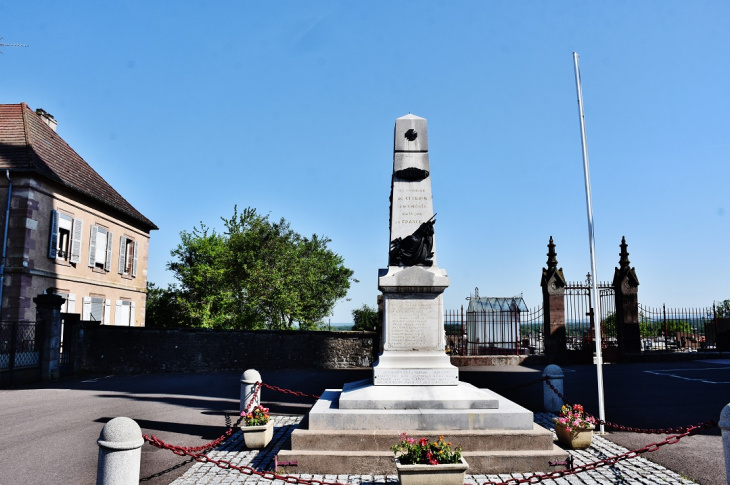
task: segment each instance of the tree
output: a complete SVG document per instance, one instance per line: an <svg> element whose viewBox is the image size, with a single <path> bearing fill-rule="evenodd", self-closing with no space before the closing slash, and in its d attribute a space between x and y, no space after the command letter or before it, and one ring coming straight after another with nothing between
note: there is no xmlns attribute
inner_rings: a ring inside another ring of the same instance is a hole
<svg viewBox="0 0 730 485"><path fill-rule="evenodd" d="M352 315L354 324L353 329L355 331L372 331L376 329L378 321L378 313L376 309L365 304L363 304L361 308L352 310Z"/></svg>
<svg viewBox="0 0 730 485"><path fill-rule="evenodd" d="M145 327L177 327L186 326L186 322L180 309L180 305L177 299L177 288L173 285L169 285L167 289L157 287L154 283L148 282L147 287L145 318Z"/></svg>
<svg viewBox="0 0 730 485"><path fill-rule="evenodd" d="M730 318L730 299L727 299L721 302L714 302L715 306L715 312L718 318Z"/></svg>
<svg viewBox="0 0 730 485"><path fill-rule="evenodd" d="M171 253L174 259L167 265L180 285L167 288L174 296L165 295L164 302L173 302L184 326L215 328L268 329L308 329L319 328L338 300L345 297L354 273L343 265L343 258L326 247L330 240L315 234L308 238L293 231L285 218L275 223L248 207L241 213L235 208L231 219L222 218L226 230L221 235L203 225L191 232L181 231L181 242Z"/></svg>

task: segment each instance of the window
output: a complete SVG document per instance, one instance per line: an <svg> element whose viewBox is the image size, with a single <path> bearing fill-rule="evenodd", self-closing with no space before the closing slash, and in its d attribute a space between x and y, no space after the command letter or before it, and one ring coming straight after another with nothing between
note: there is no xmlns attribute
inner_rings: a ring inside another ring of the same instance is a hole
<svg viewBox="0 0 730 485"><path fill-rule="evenodd" d="M126 236L121 236L120 239L119 260L118 273L124 275L129 275L136 278L137 268L137 261L138 243L132 239Z"/></svg>
<svg viewBox="0 0 730 485"><path fill-rule="evenodd" d="M99 295L93 295L88 297L83 297L82 320L91 321L97 321L107 325L109 325L111 301Z"/></svg>
<svg viewBox="0 0 730 485"><path fill-rule="evenodd" d="M53 209L51 220L51 230L49 248L49 257L58 261L68 261L72 263L78 263L80 259L80 255L83 221L79 219L75 219L70 215Z"/></svg>
<svg viewBox="0 0 730 485"><path fill-rule="evenodd" d="M111 257L113 236L112 232L102 226L94 225L91 229L90 247L89 254L89 267L102 269L106 271L110 270Z"/></svg>
<svg viewBox="0 0 730 485"><path fill-rule="evenodd" d="M135 322L135 303L131 301L127 300L116 300L115 316L115 320L114 324L118 326L134 326Z"/></svg>

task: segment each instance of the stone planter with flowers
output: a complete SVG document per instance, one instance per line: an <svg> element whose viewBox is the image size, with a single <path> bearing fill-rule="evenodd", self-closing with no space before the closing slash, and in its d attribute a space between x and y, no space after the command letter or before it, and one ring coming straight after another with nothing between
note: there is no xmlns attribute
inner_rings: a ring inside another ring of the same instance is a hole
<svg viewBox="0 0 730 485"><path fill-rule="evenodd" d="M582 406L578 404L574 405L566 405L562 406L560 416L553 418L556 433L559 442L572 449L586 449L591 445L592 441L593 431L595 428L595 418L586 415Z"/></svg>
<svg viewBox="0 0 730 485"><path fill-rule="evenodd" d="M266 447L273 437L273 421L270 420L269 409L259 405L250 412L241 414L244 418L244 423L240 427L244 436L244 442L247 448L252 449L262 449Z"/></svg>
<svg viewBox="0 0 730 485"><path fill-rule="evenodd" d="M445 442L443 436L439 437L437 441L429 442L425 437L417 440L402 432L400 442L390 448L396 456L396 468L401 485L462 485L468 465L461 454L461 447L452 448L450 442Z"/></svg>

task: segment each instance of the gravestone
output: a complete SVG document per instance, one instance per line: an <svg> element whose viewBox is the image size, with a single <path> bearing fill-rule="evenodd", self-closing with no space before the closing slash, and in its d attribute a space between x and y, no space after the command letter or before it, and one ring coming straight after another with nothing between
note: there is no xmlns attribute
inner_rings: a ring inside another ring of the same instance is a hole
<svg viewBox="0 0 730 485"><path fill-rule="evenodd" d="M443 294L450 284L446 271L438 266L435 240L436 222L433 205L426 119L410 115L396 119L390 205L390 239L387 268L379 270L378 287L383 294L382 351L373 367L373 378L345 384L342 389L329 389L324 392L300 427L291 433L291 450L279 451L279 460L289 464L279 471L295 473L394 473L393 453L388 449L399 440L400 433L432 438L443 435L455 444L461 444L472 473L507 473L543 470L547 461L564 459L566 454L553 444L552 433L534 424L532 412L487 389L480 389L459 380L459 372L445 352Z"/></svg>

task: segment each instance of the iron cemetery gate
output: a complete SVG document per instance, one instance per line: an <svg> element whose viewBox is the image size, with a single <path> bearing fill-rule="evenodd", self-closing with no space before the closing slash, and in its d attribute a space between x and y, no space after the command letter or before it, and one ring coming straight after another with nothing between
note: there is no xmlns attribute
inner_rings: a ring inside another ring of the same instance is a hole
<svg viewBox="0 0 730 485"><path fill-rule="evenodd" d="M591 360L595 349L595 312L592 306L592 285L590 273L586 277L585 282L567 282L564 295L565 311L566 343L566 350L578 360ZM610 282L599 282L597 286L599 299L600 313L599 318L601 333L601 346L605 361L612 362L618 362L618 345L615 308L615 290Z"/></svg>

